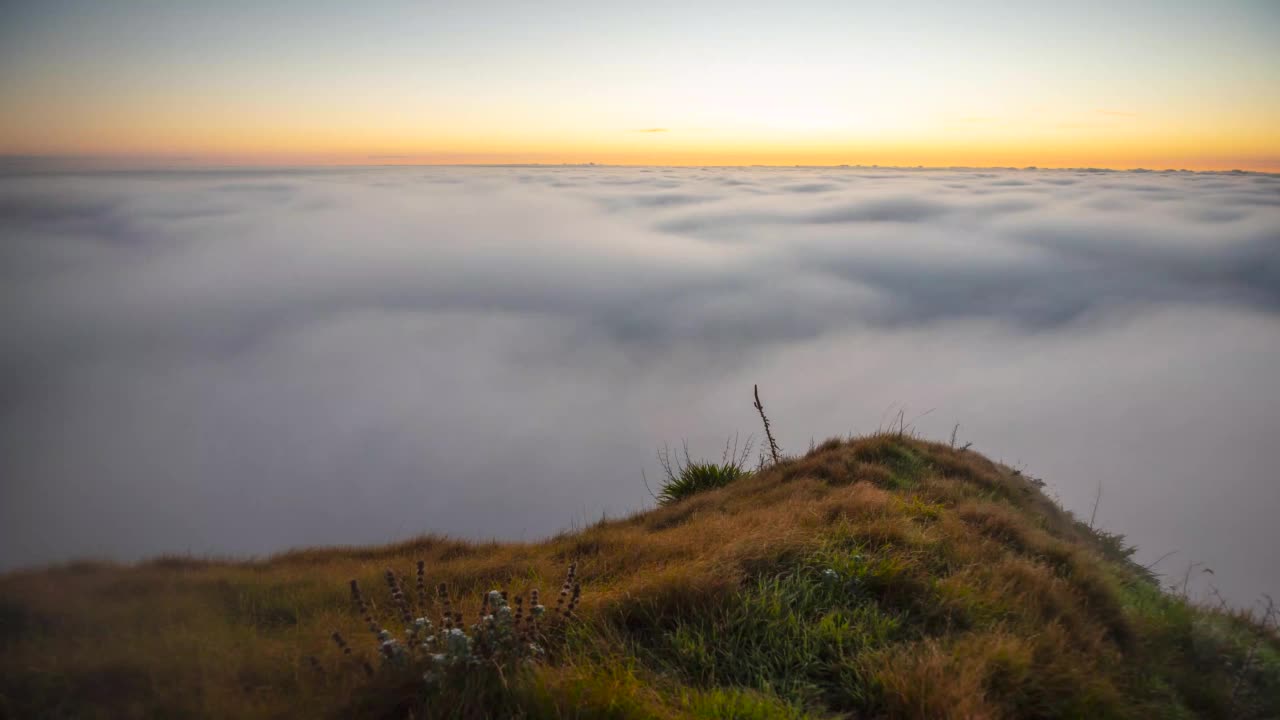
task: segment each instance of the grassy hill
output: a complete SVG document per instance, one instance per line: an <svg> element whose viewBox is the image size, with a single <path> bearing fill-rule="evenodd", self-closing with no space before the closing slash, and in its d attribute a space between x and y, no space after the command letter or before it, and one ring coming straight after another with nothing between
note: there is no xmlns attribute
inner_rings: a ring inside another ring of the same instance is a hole
<svg viewBox="0 0 1280 720"><path fill-rule="evenodd" d="M1280 717L1280 642L1273 620L1198 606L1163 590L1147 571L1131 562L1119 537L1092 531L1043 495L1037 481L973 453L892 433L848 441L833 440L790 460L656 509L536 543L466 543L432 536L383 547L301 550L250 563L163 558L133 566L81 563L0 577L0 717L604 717L783 718L804 717L1107 718ZM466 628L477 622L489 589L506 589L512 604L537 586L548 609L543 624L520 640L537 642L537 662L477 663L423 681L439 658L384 660L349 587L354 578L373 624L403 638L405 612L443 624L439 582ZM571 619L555 612L558 590L571 562L582 597ZM385 570L403 590L403 608L390 598ZM417 593L416 563L424 560L426 592ZM330 637L336 629L353 652L344 656Z"/></svg>

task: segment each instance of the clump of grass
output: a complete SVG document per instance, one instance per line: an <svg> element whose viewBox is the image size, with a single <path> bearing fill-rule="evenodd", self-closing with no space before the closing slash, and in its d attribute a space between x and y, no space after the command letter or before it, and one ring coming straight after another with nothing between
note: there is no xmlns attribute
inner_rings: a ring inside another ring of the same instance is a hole
<svg viewBox="0 0 1280 720"><path fill-rule="evenodd" d="M660 505L669 505L696 494L723 487L734 481L751 474L744 466L751 450L753 440L749 437L740 452L736 435L731 441L727 441L720 462L695 461L691 458L687 443L683 445L682 456L673 454L668 446L658 451L658 459L666 477L656 497Z"/></svg>
<svg viewBox="0 0 1280 720"><path fill-rule="evenodd" d="M885 610L860 588L855 575L806 561L793 571L775 575L762 575L748 581L732 596L700 613L683 613L666 632L654 633L646 628L636 646L645 662L699 687L743 687L770 693L797 705L826 706L846 711L864 708L869 701L860 695L866 685L853 661L859 654L905 638L910 633L901 616Z"/></svg>

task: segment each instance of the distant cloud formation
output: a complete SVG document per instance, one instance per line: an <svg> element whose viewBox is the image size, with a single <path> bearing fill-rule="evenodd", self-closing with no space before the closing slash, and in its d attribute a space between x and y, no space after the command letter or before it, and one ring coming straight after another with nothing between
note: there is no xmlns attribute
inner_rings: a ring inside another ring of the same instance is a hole
<svg viewBox="0 0 1280 720"><path fill-rule="evenodd" d="M1046 478L1070 508L1087 506L1098 481L1107 488L1099 519L1139 541L1148 560L1172 549L1210 564L1235 600L1280 590L1280 575L1263 549L1280 540L1270 515L1280 503L1269 448L1280 429L1280 390L1273 365L1280 352L1280 176L985 169L394 168L108 173L11 172L0 176L0 457L0 568L102 553L127 559L160 552L265 553L301 544L375 542L431 531L474 537L531 538L642 506L648 498L638 478L658 445L688 437L697 452L712 453L727 434L756 429L745 389L759 382L790 452L833 434L872 430L891 406L935 411L920 421L921 432L945 438L955 422L976 448Z"/></svg>
<svg viewBox="0 0 1280 720"><path fill-rule="evenodd" d="M670 132L669 128L656 127L652 128L637 129L635 132L642 133L663 133Z"/></svg>

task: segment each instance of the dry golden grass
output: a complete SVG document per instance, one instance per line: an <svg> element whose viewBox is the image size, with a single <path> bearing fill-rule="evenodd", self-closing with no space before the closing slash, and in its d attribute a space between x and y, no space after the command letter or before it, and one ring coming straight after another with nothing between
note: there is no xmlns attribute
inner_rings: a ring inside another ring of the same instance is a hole
<svg viewBox="0 0 1280 720"><path fill-rule="evenodd" d="M551 600L567 563L576 562L584 590L579 622L538 671L510 690L520 711L531 717L774 717L851 715L893 717L1141 717L1162 713L1225 717L1279 711L1267 692L1280 687L1280 641L1247 619L1195 608L1160 592L1123 554L1116 538L1094 533L1048 500L1031 480L975 454L906 437L882 435L851 441L827 441L809 454L671 505L534 543L469 543L429 536L381 547L305 549L251 562L164 558L131 566L82 563L4 576L0 584L0 714L15 717L311 717L348 715L369 692L404 692L368 683L352 662L378 660L346 589L354 577L378 604L387 567L412 578L416 561L425 560L428 583L447 582L467 623L474 622L483 592L498 586L523 595L536 586ZM1192 682L1231 683L1249 641L1260 660L1243 695L1188 689ZM1189 657L1184 649L1208 624L1224 633L1222 658ZM352 642L357 660L343 659L328 640L335 628ZM438 607L417 610L435 618Z"/></svg>

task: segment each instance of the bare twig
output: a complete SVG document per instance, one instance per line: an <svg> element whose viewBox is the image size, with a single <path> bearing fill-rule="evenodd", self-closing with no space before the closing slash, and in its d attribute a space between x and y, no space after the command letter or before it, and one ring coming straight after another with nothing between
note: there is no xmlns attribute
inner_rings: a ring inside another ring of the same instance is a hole
<svg viewBox="0 0 1280 720"><path fill-rule="evenodd" d="M664 447L657 452L657 457L668 482L672 482L679 476L681 469L678 455L673 461L670 446L664 443Z"/></svg>
<svg viewBox="0 0 1280 720"><path fill-rule="evenodd" d="M960 424L956 423L953 428L950 438L950 447L955 450L958 431Z"/></svg>
<svg viewBox="0 0 1280 720"><path fill-rule="evenodd" d="M1216 609L1222 612L1225 612L1229 610L1229 603L1216 586L1211 583L1209 584L1210 594L1216 599L1217 603Z"/></svg>
<svg viewBox="0 0 1280 720"><path fill-rule="evenodd" d="M770 422L766 415L759 396L758 385L753 385L754 401L754 405L762 419L772 459L775 464L779 462L779 448L772 434Z"/></svg>
<svg viewBox="0 0 1280 720"><path fill-rule="evenodd" d="M747 459L750 455L754 444L754 437L749 435L740 450L740 435L736 432L732 438L727 438L722 454L722 465L736 468L740 470L745 467Z"/></svg>
<svg viewBox="0 0 1280 720"><path fill-rule="evenodd" d="M911 420L907 419L905 413L908 408L904 405L900 406L895 402L886 410L891 413L894 407L899 407L895 416L891 416L887 428L882 425L878 427L877 433L887 435L891 434L902 438L909 434L915 436L915 422L935 412L936 408L932 408L922 413L915 415ZM953 431L952 444L954 448L955 436Z"/></svg>
<svg viewBox="0 0 1280 720"><path fill-rule="evenodd" d="M1189 587L1193 571L1197 568L1201 568L1200 574L1214 574L1213 570L1204 566L1204 562L1195 562L1189 563L1185 571L1180 593L1181 597L1185 599L1189 597Z"/></svg>
<svg viewBox="0 0 1280 720"><path fill-rule="evenodd" d="M642 481L647 491L653 499L657 502L658 498L656 494L654 494L648 482L647 481L647 477L643 468L641 469L642 475Z"/></svg>
<svg viewBox="0 0 1280 720"><path fill-rule="evenodd" d="M1143 569L1150 571L1159 563L1177 553L1179 551L1176 550L1165 553L1154 561L1148 564L1143 566Z"/></svg>
<svg viewBox="0 0 1280 720"><path fill-rule="evenodd" d="M1095 526L1096 515L1102 494L1102 485L1100 479L1098 483L1089 524L1089 529L1093 530Z"/></svg>

